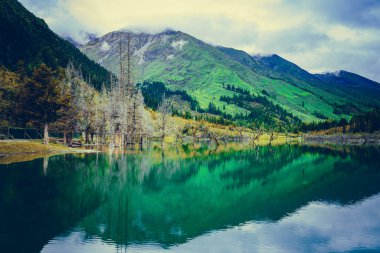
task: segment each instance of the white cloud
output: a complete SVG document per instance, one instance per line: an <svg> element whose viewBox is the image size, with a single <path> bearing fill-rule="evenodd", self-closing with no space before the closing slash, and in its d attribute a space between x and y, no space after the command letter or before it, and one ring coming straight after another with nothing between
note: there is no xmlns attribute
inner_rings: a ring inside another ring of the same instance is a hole
<svg viewBox="0 0 380 253"><path fill-rule="evenodd" d="M103 42L103 43L100 48L100 49L102 52L106 52L109 51L111 47L110 46L107 42Z"/></svg>
<svg viewBox="0 0 380 253"><path fill-rule="evenodd" d="M318 1L306 0L270 0L266 1L252 0L211 0L207 1L199 0L163 0L159 1L153 0L134 1L130 0L51 0L47 5L45 0L21 0L31 10L46 20L51 28L62 35L69 35L76 39L81 39L80 32L84 31L99 34L103 34L124 28L140 31L157 32L169 27L185 32L209 43L245 50L250 53L261 54L276 53L290 60L312 72L344 69L358 73L380 81L380 61L375 56L380 55L379 43L380 39L380 2L375 0L352 1L338 0L322 0Z"/></svg>
<svg viewBox="0 0 380 253"><path fill-rule="evenodd" d="M174 49L178 50L182 50L182 49L188 42L188 41L181 39L182 40L174 41L172 42L171 45Z"/></svg>

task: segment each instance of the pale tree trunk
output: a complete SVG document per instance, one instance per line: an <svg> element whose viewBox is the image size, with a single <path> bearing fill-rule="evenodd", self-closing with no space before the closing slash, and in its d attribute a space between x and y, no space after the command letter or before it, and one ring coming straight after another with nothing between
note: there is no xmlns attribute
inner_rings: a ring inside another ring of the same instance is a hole
<svg viewBox="0 0 380 253"><path fill-rule="evenodd" d="M49 138L48 127L48 123L45 123L44 130L44 144L47 145L49 144Z"/></svg>
<svg viewBox="0 0 380 253"><path fill-rule="evenodd" d="M66 147L67 141L67 135L66 131L64 131L63 136L63 145L65 145Z"/></svg>

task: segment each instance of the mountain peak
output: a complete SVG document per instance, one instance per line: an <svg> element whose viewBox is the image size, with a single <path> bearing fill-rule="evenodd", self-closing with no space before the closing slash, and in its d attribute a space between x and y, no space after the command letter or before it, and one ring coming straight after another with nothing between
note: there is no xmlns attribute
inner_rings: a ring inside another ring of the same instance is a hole
<svg viewBox="0 0 380 253"><path fill-rule="evenodd" d="M170 89L175 89L185 90L198 99L202 108L206 108L210 102L221 108L226 107L227 112L234 113L245 113L244 108L238 108L226 105L220 98L225 95L226 91L223 87L222 83L238 86L243 89L249 89L250 93L259 94L264 90L267 94L271 94L269 98L277 101L295 115L306 121L320 120L319 114L333 119L341 116L334 114L333 106L326 101L339 101L340 97L345 96L354 101L363 102L365 94L359 89L354 91L364 96L356 98L347 93L343 86L334 85L339 92L339 96L330 93L326 90L332 87L300 67L276 54L256 55L252 56L244 51L226 47L210 45L186 33L167 28L159 33L151 34L132 34L132 45L133 56L136 62L136 67L141 74L140 81L154 81L159 80L165 82ZM116 31L100 38L92 43L82 46L81 50L92 59L118 74L118 46L120 39L126 39L126 31ZM308 106L302 106L299 101L303 101Z"/></svg>
<svg viewBox="0 0 380 253"><path fill-rule="evenodd" d="M83 46L83 45L91 42L92 41L97 39L97 35L93 33L86 32L82 32L75 38L69 35L61 35L61 37L72 44L77 47Z"/></svg>
<svg viewBox="0 0 380 253"><path fill-rule="evenodd" d="M349 73L349 72L342 70L338 70L336 71L332 71L334 72L328 71L324 72L316 74L316 75L320 75L333 76L339 77L342 73Z"/></svg>
<svg viewBox="0 0 380 253"><path fill-rule="evenodd" d="M179 33L183 33L181 31L177 31L171 28L167 28L165 29L161 32L157 34L161 34L170 35L175 35Z"/></svg>
<svg viewBox="0 0 380 253"><path fill-rule="evenodd" d="M327 72L319 74L315 74L314 77L315 76L321 80L329 84L337 84L347 88L349 87L372 89L370 90L376 89L379 93L380 89L380 84L367 78L357 74L343 70L338 70L340 71L331 72Z"/></svg>
<svg viewBox="0 0 380 253"><path fill-rule="evenodd" d="M171 28L166 28L160 31L154 31L147 29L142 28L138 28L128 27L129 28L124 28L105 34L104 36L111 34L113 35L120 34L130 33L136 35L174 35L179 33L183 33L180 31L178 31Z"/></svg>
<svg viewBox="0 0 380 253"><path fill-rule="evenodd" d="M252 54L251 57L257 60L259 60L272 57L274 56L278 56L275 54Z"/></svg>

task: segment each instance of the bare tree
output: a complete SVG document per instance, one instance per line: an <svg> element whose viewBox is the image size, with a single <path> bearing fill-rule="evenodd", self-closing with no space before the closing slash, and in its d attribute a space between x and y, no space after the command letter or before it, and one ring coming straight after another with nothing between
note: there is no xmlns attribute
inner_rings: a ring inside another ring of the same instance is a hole
<svg viewBox="0 0 380 253"><path fill-rule="evenodd" d="M181 143L183 143L184 139L184 135L185 129L184 127L179 126L175 129L174 134L175 132L175 142L176 144Z"/></svg>
<svg viewBox="0 0 380 253"><path fill-rule="evenodd" d="M252 131L248 136L249 142L250 140L251 145L256 145L256 143L260 138L263 134L263 130L259 129L255 130L257 131Z"/></svg>
<svg viewBox="0 0 380 253"><path fill-rule="evenodd" d="M103 86L101 92L98 97L97 95L95 100L94 103L95 108L94 127L96 135L96 143L98 146L99 142L99 136L101 136L101 143L105 144L105 139L107 128L107 106L109 99L107 89Z"/></svg>
<svg viewBox="0 0 380 253"><path fill-rule="evenodd" d="M269 141L270 146L275 138L276 138L275 133L274 131L271 131L269 137L270 135Z"/></svg>
<svg viewBox="0 0 380 253"><path fill-rule="evenodd" d="M171 105L167 99L165 97L165 93L162 99L162 101L158 107L158 121L157 119L159 133L161 140L161 145L163 149L165 145L165 138L168 134L170 129L172 129L172 125L173 126L171 121L172 111Z"/></svg>
<svg viewBox="0 0 380 253"><path fill-rule="evenodd" d="M134 93L132 97L129 97L128 102L128 126L127 128L131 143L137 142L141 143L141 137L145 135L144 133L147 133L151 131L150 122L148 122L151 118L147 112L145 108L144 99L140 89L139 91L135 86L132 91Z"/></svg>
<svg viewBox="0 0 380 253"><path fill-rule="evenodd" d="M193 141L193 146L195 146L195 143L201 138L202 134L201 129L201 125L197 123L193 125L188 125L187 128L187 133L192 137Z"/></svg>
<svg viewBox="0 0 380 253"><path fill-rule="evenodd" d="M202 127L201 130L204 134L204 136L212 142L213 141L215 142L216 146L219 146L222 139L223 135L219 133L219 132L215 130L215 131L210 130L208 127Z"/></svg>
<svg viewBox="0 0 380 253"><path fill-rule="evenodd" d="M89 142L89 135L93 130L93 126L95 114L95 110L94 101L97 94L95 90L84 82L80 82L80 84L77 88L76 100L77 104L80 114L79 120L78 121L79 129L83 131L85 135L85 143L88 144Z"/></svg>
<svg viewBox="0 0 380 253"><path fill-rule="evenodd" d="M132 42L132 38L131 33L128 33L127 36L126 55L127 60L126 73L126 79L127 91L132 97L133 83L133 71L132 52L131 44Z"/></svg>

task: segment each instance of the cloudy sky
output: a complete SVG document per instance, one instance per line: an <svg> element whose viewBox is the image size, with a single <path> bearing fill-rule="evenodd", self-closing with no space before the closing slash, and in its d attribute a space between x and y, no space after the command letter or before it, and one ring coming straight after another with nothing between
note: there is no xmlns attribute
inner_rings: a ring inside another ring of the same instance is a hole
<svg viewBox="0 0 380 253"><path fill-rule="evenodd" d="M211 44L220 45L241 49L253 54L278 54L311 72L319 72L334 71L342 69L357 73L374 80L380 82L380 0L268 0L264 1L256 0L124 0L20 0L28 9L38 16L44 19L55 32L64 36L70 36L77 40L83 40L84 31L101 35L116 30L126 28L138 31L158 32L166 28L183 31Z"/></svg>

